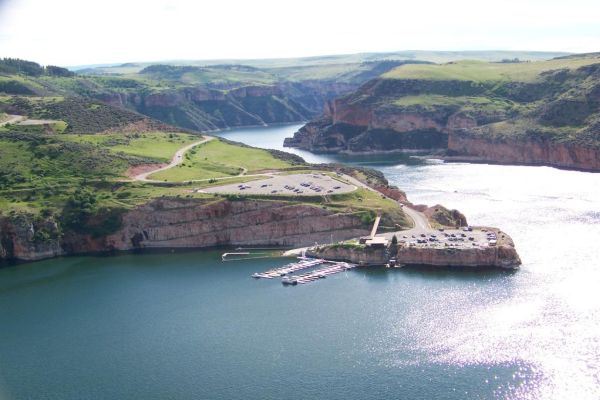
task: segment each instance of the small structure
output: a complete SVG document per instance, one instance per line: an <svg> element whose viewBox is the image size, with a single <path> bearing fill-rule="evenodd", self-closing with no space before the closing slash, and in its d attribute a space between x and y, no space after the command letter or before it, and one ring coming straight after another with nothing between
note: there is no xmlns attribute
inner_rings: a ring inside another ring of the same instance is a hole
<svg viewBox="0 0 600 400"><path fill-rule="evenodd" d="M371 247L386 247L388 243L387 239L383 237L375 237L380 221L382 215L378 214L374 222L373 227L369 236L364 236L359 239L359 244L364 244Z"/></svg>
<svg viewBox="0 0 600 400"><path fill-rule="evenodd" d="M388 242L388 240L384 237L374 237L374 238L366 240L365 243L368 246L373 247L377 247L382 248L387 246Z"/></svg>

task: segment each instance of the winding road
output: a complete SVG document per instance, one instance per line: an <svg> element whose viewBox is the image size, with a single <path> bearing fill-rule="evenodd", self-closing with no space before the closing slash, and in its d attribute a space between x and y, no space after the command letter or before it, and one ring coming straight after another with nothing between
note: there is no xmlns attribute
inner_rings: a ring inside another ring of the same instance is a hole
<svg viewBox="0 0 600 400"><path fill-rule="evenodd" d="M133 177L133 180L138 181L153 182L157 182L156 180L148 179L148 176L158 172L164 171L179 165L183 162L184 158L183 157L186 152L192 148L215 139L215 137L209 136L204 136L204 139L190 144L183 147L178 150L177 151L168 165L149 171L139 174Z"/></svg>

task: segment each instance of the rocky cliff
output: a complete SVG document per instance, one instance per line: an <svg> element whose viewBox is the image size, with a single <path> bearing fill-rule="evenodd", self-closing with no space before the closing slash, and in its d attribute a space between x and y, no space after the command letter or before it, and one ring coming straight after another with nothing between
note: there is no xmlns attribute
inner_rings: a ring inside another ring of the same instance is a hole
<svg viewBox="0 0 600 400"><path fill-rule="evenodd" d="M53 257L65 254L60 244L62 235L59 224L54 218L50 217L45 218L37 217L26 214L19 214L8 217L0 217L0 260L34 260Z"/></svg>
<svg viewBox="0 0 600 400"><path fill-rule="evenodd" d="M287 202L250 200L236 201L221 200L213 201L166 199L159 199L131 210L122 215L121 227L114 233L98 237L69 231L61 232L59 224L51 218L38 220L33 217L25 215L0 218L0 259L34 260L61 255L94 252L121 251L148 248L197 248L217 246L244 245L302 246L319 242L330 242L332 234L336 241L368 234L369 227L357 216L350 214L337 214L317 206L297 204Z"/></svg>
<svg viewBox="0 0 600 400"><path fill-rule="evenodd" d="M448 146L448 156L444 158L449 160L475 162L486 162L506 164L541 165L546 165L561 168L574 169L586 171L600 171L600 148L596 148L572 143L556 143L542 136L537 138L503 138L493 139L474 134L468 131L460 131L449 134Z"/></svg>
<svg viewBox="0 0 600 400"><path fill-rule="evenodd" d="M534 67L540 69L539 75L522 82L517 72L513 81L507 81L504 75L489 81L480 81L475 79L481 71L475 70L472 75L462 76L463 71L452 65L438 67L449 69L456 77L447 71L441 70L449 77L443 80L436 75L430 79L410 77L402 78L403 68L411 71L412 66L399 67L395 77L384 76L366 83L353 93L327 102L322 116L306 124L291 138L286 139L284 145L319 152L342 152L359 153L401 151L417 151L490 162L543 165L598 171L600 162L600 57L569 62L556 62ZM464 69L489 67L466 63ZM492 67L510 71L510 67ZM560 69L556 65L569 67Z"/></svg>

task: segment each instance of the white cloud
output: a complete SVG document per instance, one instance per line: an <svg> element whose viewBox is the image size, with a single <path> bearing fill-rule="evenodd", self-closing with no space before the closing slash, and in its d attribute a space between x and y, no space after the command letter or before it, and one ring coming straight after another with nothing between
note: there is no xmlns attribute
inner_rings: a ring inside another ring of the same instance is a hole
<svg viewBox="0 0 600 400"><path fill-rule="evenodd" d="M417 2L372 0L368 1L308 0L299 1L247 0L197 1L175 0L107 0L96 2L77 0L5 0L0 8L0 55L26 58L41 62L64 65L170 59L239 58L279 57L410 49L458 50L477 49L600 51L600 2L588 0L556 1L526 0L485 1L457 0L453 1L425 0Z"/></svg>

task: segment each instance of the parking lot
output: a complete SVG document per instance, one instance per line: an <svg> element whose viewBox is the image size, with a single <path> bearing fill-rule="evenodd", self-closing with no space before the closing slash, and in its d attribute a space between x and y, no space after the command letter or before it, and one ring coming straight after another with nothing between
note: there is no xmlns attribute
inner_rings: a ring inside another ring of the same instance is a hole
<svg viewBox="0 0 600 400"><path fill-rule="evenodd" d="M198 190L199 192L208 193L233 194L289 195L306 196L339 194L351 192L357 189L357 187L340 181L326 174L293 174L291 175L274 175L269 178L251 181L246 183L240 183L210 187Z"/></svg>
<svg viewBox="0 0 600 400"><path fill-rule="evenodd" d="M462 228L460 229L427 230L415 229L395 233L399 243L409 247L457 248L489 247L494 246L503 239L502 234L498 237L498 233L494 230L483 228ZM386 234L385 236L392 236L392 234Z"/></svg>

